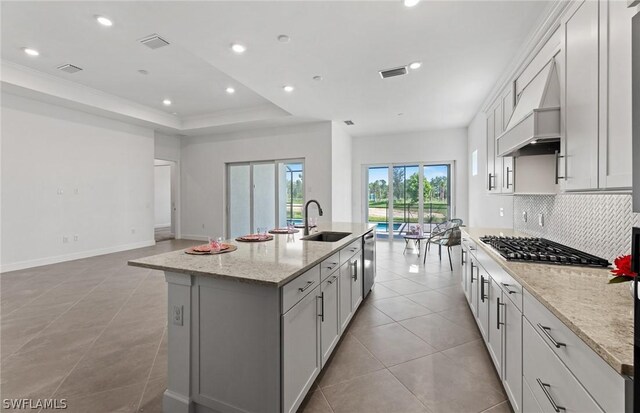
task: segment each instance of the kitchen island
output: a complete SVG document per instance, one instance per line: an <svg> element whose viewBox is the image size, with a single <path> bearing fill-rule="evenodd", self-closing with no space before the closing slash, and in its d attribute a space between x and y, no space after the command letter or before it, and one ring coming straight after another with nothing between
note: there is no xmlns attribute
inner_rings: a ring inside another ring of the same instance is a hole
<svg viewBox="0 0 640 413"><path fill-rule="evenodd" d="M363 238L375 236L374 225L353 223L319 224L315 232L336 232L349 234L334 242L303 240L302 233L275 235L272 241L253 243L234 242L238 249L229 253L215 255L195 256L178 251L130 261L130 265L163 270L168 284L168 382L163 401L163 412L295 412L331 354L366 293L363 289L363 273L375 270L375 254L365 262L363 254Z"/></svg>

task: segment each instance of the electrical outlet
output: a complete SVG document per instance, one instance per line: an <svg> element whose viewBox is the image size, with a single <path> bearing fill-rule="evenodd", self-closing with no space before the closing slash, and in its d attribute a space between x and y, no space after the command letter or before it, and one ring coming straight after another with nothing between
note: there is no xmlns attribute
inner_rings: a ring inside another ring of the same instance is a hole
<svg viewBox="0 0 640 413"><path fill-rule="evenodd" d="M174 305L173 308L173 324L175 325L182 326L183 324L183 306L181 305Z"/></svg>
<svg viewBox="0 0 640 413"><path fill-rule="evenodd" d="M539 226L544 227L544 216L541 212L539 215L538 213L538 222Z"/></svg>
<svg viewBox="0 0 640 413"><path fill-rule="evenodd" d="M500 217L504 217L504 208L501 207L499 210L499 213Z"/></svg>
<svg viewBox="0 0 640 413"><path fill-rule="evenodd" d="M68 238L67 236L63 236L62 239L62 243L68 243Z"/></svg>
<svg viewBox="0 0 640 413"><path fill-rule="evenodd" d="M523 222L525 222L526 224L527 220L527 213L526 211L522 211L522 218Z"/></svg>
<svg viewBox="0 0 640 413"><path fill-rule="evenodd" d="M62 188L58 188L57 190L57 194L59 195L63 195L64 194L64 190Z"/></svg>
<svg viewBox="0 0 640 413"><path fill-rule="evenodd" d="M74 241L78 241L79 240L79 236L78 235L74 235Z"/></svg>

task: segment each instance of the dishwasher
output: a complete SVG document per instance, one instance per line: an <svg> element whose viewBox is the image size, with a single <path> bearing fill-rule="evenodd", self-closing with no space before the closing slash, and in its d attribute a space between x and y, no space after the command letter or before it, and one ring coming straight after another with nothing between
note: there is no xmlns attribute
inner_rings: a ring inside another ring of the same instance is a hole
<svg viewBox="0 0 640 413"><path fill-rule="evenodd" d="M372 230L364 235L362 248L363 254L363 298L368 295L373 286L375 277L375 259L376 231Z"/></svg>

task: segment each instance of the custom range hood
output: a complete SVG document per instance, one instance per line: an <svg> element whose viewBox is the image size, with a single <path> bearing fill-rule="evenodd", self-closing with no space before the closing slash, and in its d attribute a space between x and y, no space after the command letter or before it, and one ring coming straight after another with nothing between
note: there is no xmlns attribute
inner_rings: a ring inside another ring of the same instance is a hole
<svg viewBox="0 0 640 413"><path fill-rule="evenodd" d="M517 156L551 154L560 149L560 85L555 63L552 59L523 90L505 131L497 139L497 152L499 156Z"/></svg>

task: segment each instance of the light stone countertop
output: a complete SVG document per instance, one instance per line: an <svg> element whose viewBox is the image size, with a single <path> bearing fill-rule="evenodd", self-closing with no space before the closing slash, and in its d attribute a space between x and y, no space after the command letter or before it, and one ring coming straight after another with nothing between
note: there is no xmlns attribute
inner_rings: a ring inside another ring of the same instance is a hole
<svg viewBox="0 0 640 413"><path fill-rule="evenodd" d="M225 241L239 247L235 252L213 255L188 255L182 250L128 261L128 265L187 274L208 276L276 287L280 287L328 257L374 228L376 224L348 223L318 223L318 228L310 233L325 231L350 232L351 234L336 242L322 242L301 240L303 229L294 234L274 234L273 241L245 243L233 240Z"/></svg>
<svg viewBox="0 0 640 413"><path fill-rule="evenodd" d="M633 376L633 361L634 337L633 302L628 283L608 284L610 269L600 268L506 261L491 247L481 242L479 238L484 235L529 236L512 230L485 228L461 228L464 232L532 295L609 364L617 373Z"/></svg>

